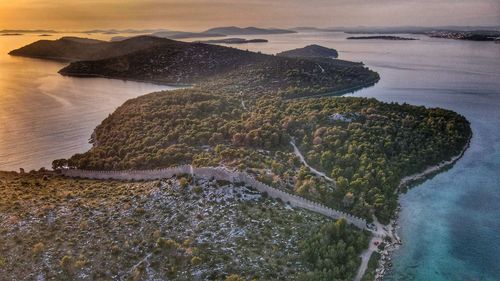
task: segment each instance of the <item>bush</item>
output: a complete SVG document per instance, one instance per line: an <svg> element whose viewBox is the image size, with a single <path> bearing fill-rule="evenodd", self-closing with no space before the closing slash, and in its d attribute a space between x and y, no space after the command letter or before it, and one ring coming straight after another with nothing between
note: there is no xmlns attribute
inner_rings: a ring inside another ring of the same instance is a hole
<svg viewBox="0 0 500 281"><path fill-rule="evenodd" d="M62 257L60 261L60 267L65 271L71 271L72 267L72 258L70 256L66 255Z"/></svg>
<svg viewBox="0 0 500 281"><path fill-rule="evenodd" d="M196 266L200 264L201 264L202 260L200 257L196 256L192 257L191 261L191 265Z"/></svg>
<svg viewBox="0 0 500 281"><path fill-rule="evenodd" d="M168 239L161 237L159 239L158 237L157 244L156 242L158 248L169 250L175 249L178 247L178 243L171 239Z"/></svg>
<svg viewBox="0 0 500 281"><path fill-rule="evenodd" d="M45 247L45 245L41 242L38 243L33 246L33 247L32 251L34 255L38 255L42 253Z"/></svg>
<svg viewBox="0 0 500 281"><path fill-rule="evenodd" d="M201 186L197 185L193 188L193 191L198 194L202 193L203 190Z"/></svg>

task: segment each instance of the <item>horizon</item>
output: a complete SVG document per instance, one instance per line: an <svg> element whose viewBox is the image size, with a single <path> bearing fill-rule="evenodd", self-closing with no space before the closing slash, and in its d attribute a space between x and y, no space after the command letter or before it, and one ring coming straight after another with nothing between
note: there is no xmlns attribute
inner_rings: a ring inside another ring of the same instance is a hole
<svg viewBox="0 0 500 281"><path fill-rule="evenodd" d="M71 30L100 29L122 29L126 28L141 29L156 29L165 26L172 30L197 31L219 26L254 26L279 28L308 27L326 28L339 27L402 27L477 26L500 26L500 3L493 0L441 0L413 1L378 0L368 3L358 0L354 1L340 0L329 1L325 0L315 0L314 5L301 3L299 0L267 2L263 0L234 1L220 0L215 1L201 0L180 1L176 0L159 1L155 0L138 1L132 0L121 1L113 0L69 1L62 3L58 1L23 0L13 3L0 0L0 29L40 29Z"/></svg>
<svg viewBox="0 0 500 281"><path fill-rule="evenodd" d="M311 28L310 29L326 30L325 31L337 29L384 29L399 29L408 28L423 29L427 28L432 29L447 29L445 28L461 29L466 28L478 30L483 28L500 29L500 25L423 25L419 26L407 25L385 26L370 26L366 25L346 26L330 26L326 27L304 26L272 26L250 25L222 25L220 26L207 26L207 27L195 30L191 30L175 29L167 27L150 27L146 28L142 27L96 27L92 28L70 29L66 30L62 29L48 28L4 28L0 27L0 32L16 31L33 32L42 31L60 33L85 33L89 31L161 31L198 32L203 32L215 28L224 28L228 27L247 28L274 29L294 30Z"/></svg>

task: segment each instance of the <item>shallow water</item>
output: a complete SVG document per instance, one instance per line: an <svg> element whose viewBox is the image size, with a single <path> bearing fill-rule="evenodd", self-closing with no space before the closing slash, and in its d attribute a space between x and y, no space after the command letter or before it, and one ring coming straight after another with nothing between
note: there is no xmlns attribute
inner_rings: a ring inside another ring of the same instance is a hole
<svg viewBox="0 0 500 281"><path fill-rule="evenodd" d="M0 170L16 170L22 167L28 170L43 167L50 168L52 160L59 158L66 158L76 153L84 152L90 148L88 140L94 128L109 114L126 100L146 93L173 88L145 83L127 82L117 80L93 78L87 79L64 77L56 72L66 64L41 60L9 56L7 52L42 38L35 35L24 35L22 36L0 36ZM51 40L56 38L47 37Z"/></svg>
<svg viewBox="0 0 500 281"><path fill-rule="evenodd" d="M404 245L395 253L394 271L386 280L500 280L500 44L439 39L420 36L418 41L346 40L347 35L340 33L307 33L269 36L257 36L269 39L271 43L239 45L235 47L269 53L273 53L310 44L319 44L337 49L342 59L362 61L381 74L381 81L373 87L356 92L355 96L374 97L381 100L452 109L466 116L472 125L474 135L471 146L462 159L451 169L415 187L401 197L400 232ZM126 99L165 88L149 84L102 79L85 79L61 77L56 72L63 64L37 60L9 57L5 52L39 38L0 38L0 171L19 167L36 168L49 165L52 159L84 151L89 147L87 140L96 125Z"/></svg>

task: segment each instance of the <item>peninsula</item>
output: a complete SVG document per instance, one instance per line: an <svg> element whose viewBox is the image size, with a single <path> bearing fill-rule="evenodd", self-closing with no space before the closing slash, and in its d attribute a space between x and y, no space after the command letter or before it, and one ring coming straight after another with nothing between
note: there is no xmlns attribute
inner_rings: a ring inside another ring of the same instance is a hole
<svg viewBox="0 0 500 281"><path fill-rule="evenodd" d="M72 38L39 41L10 53L14 55L71 61L60 74L79 77L102 77L170 84L190 84L190 88L149 94L127 101L101 123L91 136L92 148L87 152L53 162L54 172L42 171L26 174L0 173L0 222L4 230L0 247L14 249L0 259L0 270L6 267L9 279L16 279L27 271L35 277L71 279L84 275L96 279L167 279L189 278L239 280L243 279L352 280L357 274L363 276L369 254L359 257L366 248L372 249L370 238L391 242L395 238L378 223L388 224L396 212L399 187L402 181L461 154L471 135L470 123L462 116L448 110L380 102L374 99L328 96L372 85L378 81L379 75L361 64L334 59L322 59L338 52L319 46L310 46L273 56L215 45L182 42L149 36L140 36L117 42ZM117 180L147 180L134 183ZM71 178L77 176L96 180Z"/></svg>

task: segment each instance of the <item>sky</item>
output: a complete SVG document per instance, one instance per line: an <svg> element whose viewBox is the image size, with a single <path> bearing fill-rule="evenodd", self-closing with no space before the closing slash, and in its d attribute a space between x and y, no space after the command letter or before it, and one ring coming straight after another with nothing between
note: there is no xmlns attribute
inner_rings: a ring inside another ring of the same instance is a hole
<svg viewBox="0 0 500 281"><path fill-rule="evenodd" d="M360 26L409 26L478 25L500 25L500 0L286 0L134 0L0 0L0 29L41 29L78 30L98 28L165 28L175 30L203 30L211 27L233 25L241 26L282 27L312 26L317 27Z"/></svg>

